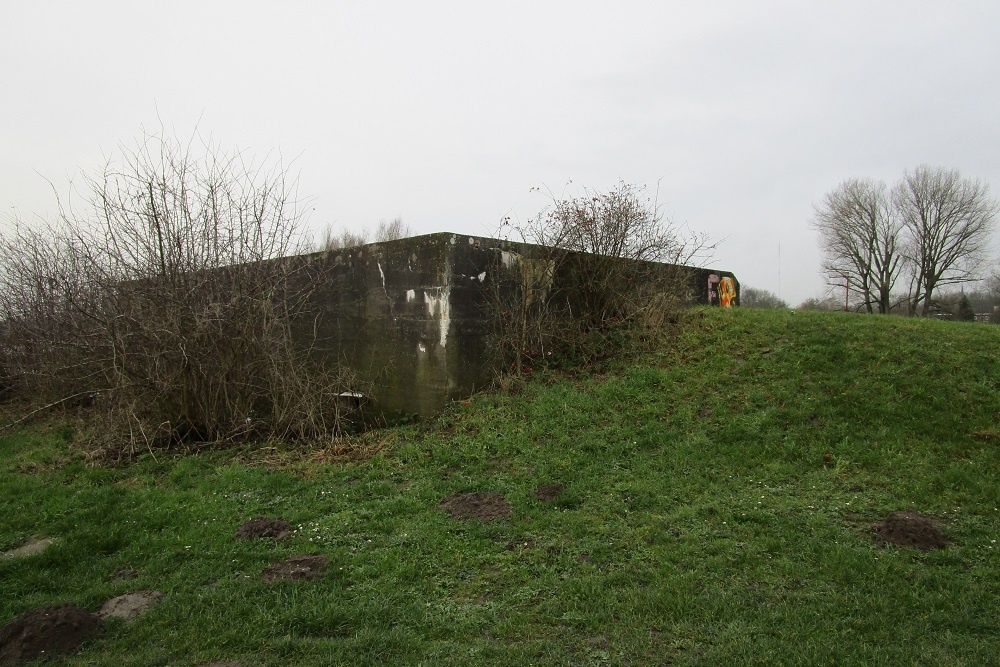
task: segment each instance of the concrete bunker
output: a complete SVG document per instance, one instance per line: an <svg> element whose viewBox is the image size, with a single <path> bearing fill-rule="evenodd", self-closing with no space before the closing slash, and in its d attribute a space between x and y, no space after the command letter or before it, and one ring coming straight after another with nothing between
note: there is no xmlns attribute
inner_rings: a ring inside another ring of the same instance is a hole
<svg viewBox="0 0 1000 667"><path fill-rule="evenodd" d="M323 354L353 371L360 383L354 390L365 394L366 409L392 419L414 414L424 416L435 414L451 401L463 399L493 382L496 372L490 347L494 326L493 291L513 272L519 273L520 282L534 287L522 296L527 300L565 277L556 275L546 259L548 248L447 232L291 258L323 269L303 274L320 276L324 284L314 285L312 311L318 314L312 322L302 323ZM739 284L732 272L684 267L690 277L684 299L692 304L735 305L739 303Z"/></svg>

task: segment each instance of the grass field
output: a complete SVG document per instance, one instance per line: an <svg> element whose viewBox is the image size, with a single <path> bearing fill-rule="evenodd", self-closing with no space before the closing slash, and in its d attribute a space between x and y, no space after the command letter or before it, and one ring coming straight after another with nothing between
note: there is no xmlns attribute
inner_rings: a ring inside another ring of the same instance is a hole
<svg viewBox="0 0 1000 667"><path fill-rule="evenodd" d="M106 599L131 591L154 588L166 594L156 608L129 624L116 622L65 665L835 665L1000 665L1000 327L826 313L694 310L668 344L588 374L539 376L517 393L477 396L430 423L378 431L358 443L373 455L353 461L343 449L300 451L261 447L183 454L155 451L121 466L88 465L85 440L68 418L0 438L0 552L34 537L59 540L39 556L0 560L0 625L31 608L71 603L96 611ZM938 521L950 544L930 550L874 544L872 526L894 510L913 510ZM437 507L446 497L463 492L502 493L514 514L493 522L458 521ZM327 555L331 569L318 581L264 581L259 574L275 561L306 553ZM290 539L236 541L237 527L257 516L285 517L298 529ZM536 492L544 484L563 485L553 500L539 500Z"/></svg>

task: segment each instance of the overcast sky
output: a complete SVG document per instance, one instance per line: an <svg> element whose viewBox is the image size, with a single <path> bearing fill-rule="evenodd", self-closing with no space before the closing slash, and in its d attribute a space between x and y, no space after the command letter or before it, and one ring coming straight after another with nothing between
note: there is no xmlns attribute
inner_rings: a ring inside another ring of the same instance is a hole
<svg viewBox="0 0 1000 667"><path fill-rule="evenodd" d="M657 190L665 215L720 242L711 265L734 271L743 284L772 290L794 305L823 291L816 237L809 227L814 203L846 177L871 176L891 182L920 163L955 168L1000 188L1000 4L996 0L935 2L821 1L545 2L412 1L239 2L45 1L5 2L0 10L0 225L14 214L51 216L56 205L47 178L60 188L160 123L184 139L194 132L261 157L280 154L299 177L299 196L310 199L309 226L371 227L399 215L418 233L446 231L492 236L504 215L526 221L547 203L533 188L608 190L621 179Z"/></svg>

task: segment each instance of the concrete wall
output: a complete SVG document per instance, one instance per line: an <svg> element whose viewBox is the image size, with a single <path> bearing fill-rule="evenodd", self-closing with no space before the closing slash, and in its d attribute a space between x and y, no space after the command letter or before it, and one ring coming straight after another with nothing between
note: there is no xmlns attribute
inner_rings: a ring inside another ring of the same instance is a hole
<svg viewBox="0 0 1000 667"><path fill-rule="evenodd" d="M313 297L321 315L316 321L300 323L304 335L316 334L316 343L324 353L356 371L374 409L392 419L406 414L431 415L451 401L465 398L488 385L495 377L490 346L492 291L505 282L503 272L521 272L543 249L532 246L464 235L440 233L338 251L323 252L298 258L320 269L313 273L323 279ZM694 303L720 303L720 285L731 290L729 305L738 305L738 283L732 273L692 268L690 292Z"/></svg>

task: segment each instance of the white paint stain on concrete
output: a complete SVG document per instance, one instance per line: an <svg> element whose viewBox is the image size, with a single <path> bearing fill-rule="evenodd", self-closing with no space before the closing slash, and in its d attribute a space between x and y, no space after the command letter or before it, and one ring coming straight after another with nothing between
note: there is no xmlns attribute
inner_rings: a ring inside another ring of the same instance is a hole
<svg viewBox="0 0 1000 667"><path fill-rule="evenodd" d="M377 264L381 278L383 288L383 292L387 300L389 308L390 315L392 315L393 304L393 300L388 293L385 274L381 265L380 261L377 261Z"/></svg>
<svg viewBox="0 0 1000 667"><path fill-rule="evenodd" d="M428 306L429 314L438 319L440 335L439 343L442 347L446 347L450 321L450 286L435 288L436 294L432 295L429 290L425 290L424 295L425 302Z"/></svg>
<svg viewBox="0 0 1000 667"><path fill-rule="evenodd" d="M478 275L478 279L480 282L484 282L487 274L484 270L483 272L482 272Z"/></svg>
<svg viewBox="0 0 1000 667"><path fill-rule="evenodd" d="M418 351L421 353L425 353L428 351L427 350L426 346L422 343L418 343Z"/></svg>
<svg viewBox="0 0 1000 667"><path fill-rule="evenodd" d="M520 254L505 251L501 251L501 257L502 263L504 267L509 269L513 265L519 263L520 259Z"/></svg>
<svg viewBox="0 0 1000 667"><path fill-rule="evenodd" d="M416 295L415 290L411 289L406 291L406 301L409 303L415 301L416 297Z"/></svg>
<svg viewBox="0 0 1000 667"><path fill-rule="evenodd" d="M446 265L444 275L443 286L434 288L434 295L429 288L424 290L424 300L428 307L429 314L438 319L440 336L439 343L441 347L446 347L450 324L450 298L452 274L450 265Z"/></svg>

